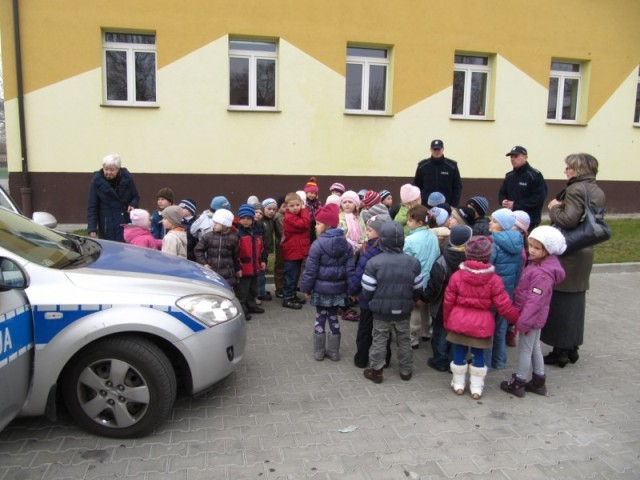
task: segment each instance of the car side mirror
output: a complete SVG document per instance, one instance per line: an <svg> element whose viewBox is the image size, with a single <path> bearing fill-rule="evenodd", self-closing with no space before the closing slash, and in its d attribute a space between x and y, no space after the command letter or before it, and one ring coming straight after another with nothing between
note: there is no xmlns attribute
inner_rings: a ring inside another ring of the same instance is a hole
<svg viewBox="0 0 640 480"><path fill-rule="evenodd" d="M28 279L26 274L18 264L11 259L0 257L0 291L5 291L13 289L26 289L28 286Z"/></svg>
<svg viewBox="0 0 640 480"><path fill-rule="evenodd" d="M38 211L34 212L32 217L33 221L40 225L50 228L55 228L58 223L56 218L51 214L47 212Z"/></svg>

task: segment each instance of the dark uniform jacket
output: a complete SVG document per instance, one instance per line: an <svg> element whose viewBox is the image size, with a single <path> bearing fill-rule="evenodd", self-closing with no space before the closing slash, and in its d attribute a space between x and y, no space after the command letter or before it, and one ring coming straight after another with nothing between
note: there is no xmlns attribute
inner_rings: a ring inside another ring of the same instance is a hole
<svg viewBox="0 0 640 480"><path fill-rule="evenodd" d="M427 206L427 200L429 195L434 192L439 192L444 195L448 204L452 206L459 206L462 190L462 184L460 175L456 161L443 156L439 159L430 158L420 161L417 167L413 184L421 189L421 196L423 205Z"/></svg>
<svg viewBox="0 0 640 480"><path fill-rule="evenodd" d="M530 166L528 162L520 167L514 169L506 175L502 185L499 191L499 204L502 205L503 200L507 199L514 202L513 210L522 210L529 214L531 222L531 230L541 222L541 213L547 194L547 188L546 183L541 172Z"/></svg>

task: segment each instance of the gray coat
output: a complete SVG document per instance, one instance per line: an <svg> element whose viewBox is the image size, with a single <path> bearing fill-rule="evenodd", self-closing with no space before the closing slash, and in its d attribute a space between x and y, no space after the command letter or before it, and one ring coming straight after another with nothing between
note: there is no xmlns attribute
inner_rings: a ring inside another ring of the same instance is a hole
<svg viewBox="0 0 640 480"><path fill-rule="evenodd" d="M594 176L583 176L570 180L566 189L559 198L563 203L552 208L549 213L552 224L565 229L576 228L584 212L586 202L584 188L586 186L592 206L604 207L606 203L605 193L597 186ZM589 289L589 279L594 257L592 247L588 247L569 254L560 256L561 263L566 273L565 281L556 286L554 290L564 292L583 292Z"/></svg>

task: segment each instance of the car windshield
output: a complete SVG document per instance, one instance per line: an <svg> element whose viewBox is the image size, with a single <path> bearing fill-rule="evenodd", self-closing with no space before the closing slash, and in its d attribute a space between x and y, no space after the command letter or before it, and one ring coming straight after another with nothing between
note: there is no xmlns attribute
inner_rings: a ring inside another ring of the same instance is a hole
<svg viewBox="0 0 640 480"><path fill-rule="evenodd" d="M4 209L0 209L0 246L29 261L45 267L58 269L83 266L95 259L99 253L99 245L89 240L55 231L39 225L24 217L10 212Z"/></svg>
<svg viewBox="0 0 640 480"><path fill-rule="evenodd" d="M16 206L12 200L2 187L0 185L0 206L14 212L21 213L17 206Z"/></svg>

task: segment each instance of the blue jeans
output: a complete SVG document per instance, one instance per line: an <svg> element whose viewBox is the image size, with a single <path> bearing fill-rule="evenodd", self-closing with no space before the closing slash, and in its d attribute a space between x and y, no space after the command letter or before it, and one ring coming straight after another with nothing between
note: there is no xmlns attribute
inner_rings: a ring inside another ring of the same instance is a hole
<svg viewBox="0 0 640 480"><path fill-rule="evenodd" d="M506 335L508 327L508 321L503 317L497 314L496 315L496 323L495 332L493 338L493 347L484 350L485 364L491 368L496 369L505 369L507 358Z"/></svg>
<svg viewBox="0 0 640 480"><path fill-rule="evenodd" d="M466 359L470 347L471 350L472 356L472 364L474 367L481 368L485 366L483 354L483 349L457 344L453 344L454 356L453 363L456 365L466 365Z"/></svg>
<svg viewBox="0 0 640 480"><path fill-rule="evenodd" d="M433 353L433 363L444 368L448 368L451 361L450 344L446 339L447 333L442 323L433 318L432 323L432 328L431 345Z"/></svg>
<svg viewBox="0 0 640 480"><path fill-rule="evenodd" d="M284 264L283 281L284 279L283 292L283 297L286 299L293 297L296 295L297 284L300 273L302 262L302 260L285 260Z"/></svg>
<svg viewBox="0 0 640 480"><path fill-rule="evenodd" d="M262 297L266 296L267 292L266 287L266 274L263 270L262 272L258 273L257 278L258 276L258 297Z"/></svg>

